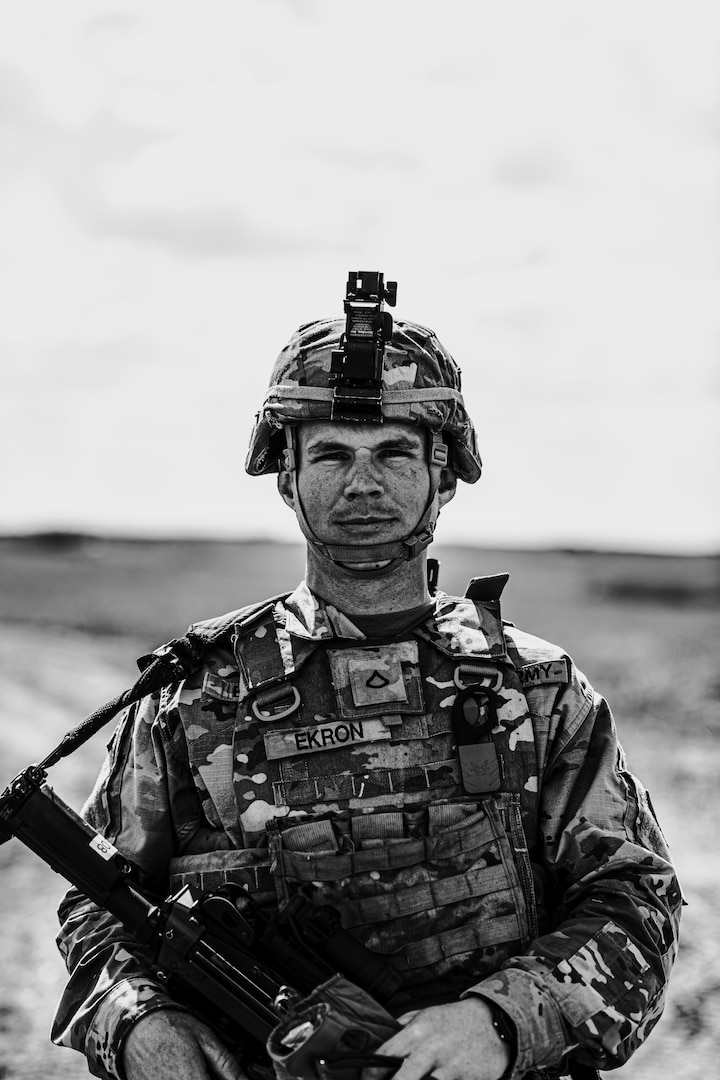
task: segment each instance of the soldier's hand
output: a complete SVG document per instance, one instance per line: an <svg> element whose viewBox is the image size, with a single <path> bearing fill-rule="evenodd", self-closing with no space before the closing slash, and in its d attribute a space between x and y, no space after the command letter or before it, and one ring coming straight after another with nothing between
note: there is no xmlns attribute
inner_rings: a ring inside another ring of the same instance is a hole
<svg viewBox="0 0 720 1080"><path fill-rule="evenodd" d="M439 1080L500 1080L510 1063L511 1048L499 1036L492 1024L492 1017L488 1005L480 997L470 997L455 1003L431 1007L400 1017L403 1028L382 1045L377 1052L404 1058L403 1064L394 1075L394 1080L418 1080L430 1073ZM381 1080L391 1074L383 1069L364 1069L363 1080Z"/></svg>
<svg viewBox="0 0 720 1080"><path fill-rule="evenodd" d="M143 1017L135 1023L127 1037L122 1054L123 1066L127 1080L247 1080L244 1073L232 1055L209 1027L189 1014L175 1010L158 1010Z"/></svg>

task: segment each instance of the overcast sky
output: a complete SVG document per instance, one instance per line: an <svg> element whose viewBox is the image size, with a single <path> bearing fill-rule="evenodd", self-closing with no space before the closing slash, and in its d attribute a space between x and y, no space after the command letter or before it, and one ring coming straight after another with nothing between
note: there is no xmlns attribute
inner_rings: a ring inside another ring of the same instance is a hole
<svg viewBox="0 0 720 1080"><path fill-rule="evenodd" d="M0 0L0 532L60 527L129 534L294 537L296 525L269 478L251 480L242 472L248 437L275 356L298 323L340 313L348 269L378 269L399 282L396 315L432 326L460 364L486 467L484 478L446 510L438 535L447 541L528 546L558 543L690 552L720 549L720 340L718 191L720 187L720 5L711 1L362 0L171 0Z"/></svg>

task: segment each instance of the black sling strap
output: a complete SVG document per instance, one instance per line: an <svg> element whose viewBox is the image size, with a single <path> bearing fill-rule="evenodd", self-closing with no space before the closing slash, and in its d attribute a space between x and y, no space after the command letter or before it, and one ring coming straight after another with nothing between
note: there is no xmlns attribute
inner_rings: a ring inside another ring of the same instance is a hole
<svg viewBox="0 0 720 1080"><path fill-rule="evenodd" d="M142 668L141 674L134 685L91 713L67 734L58 745L40 764L40 768L46 770L76 750L126 707L178 680L186 677L197 669L217 635L202 634L190 629L185 636L173 640L164 647L162 653L145 656L138 662Z"/></svg>
<svg viewBox="0 0 720 1080"><path fill-rule="evenodd" d="M249 625L278 600L287 597L286 592L264 601L229 613L219 618L192 625L184 636L172 640L153 652L138 659L141 675L131 687L91 713L67 734L58 745L40 764L39 768L45 770L72 753L87 741L123 709L171 684L189 676L197 670L207 653L232 627Z"/></svg>

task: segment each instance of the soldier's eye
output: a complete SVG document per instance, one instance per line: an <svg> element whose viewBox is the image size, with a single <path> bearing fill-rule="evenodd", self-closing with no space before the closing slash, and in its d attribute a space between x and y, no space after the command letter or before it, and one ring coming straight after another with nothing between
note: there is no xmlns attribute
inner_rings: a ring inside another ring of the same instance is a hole
<svg viewBox="0 0 720 1080"><path fill-rule="evenodd" d="M313 457L313 461L330 462L347 460L347 453L343 451L337 450L335 451L327 451Z"/></svg>
<svg viewBox="0 0 720 1080"><path fill-rule="evenodd" d="M381 452L381 456L388 458L412 458L416 456L415 453L412 449L404 447L394 447L388 448Z"/></svg>

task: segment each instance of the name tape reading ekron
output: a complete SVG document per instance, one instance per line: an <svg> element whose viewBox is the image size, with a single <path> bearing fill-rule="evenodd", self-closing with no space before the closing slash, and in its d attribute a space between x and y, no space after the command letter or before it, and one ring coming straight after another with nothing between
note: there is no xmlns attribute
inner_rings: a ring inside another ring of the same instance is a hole
<svg viewBox="0 0 720 1080"><path fill-rule="evenodd" d="M319 752L343 747L349 744L387 740L391 739L391 732L380 719L368 719L351 721L334 721L330 723L278 732L271 732L264 735L265 748L268 760L279 759L296 755Z"/></svg>

